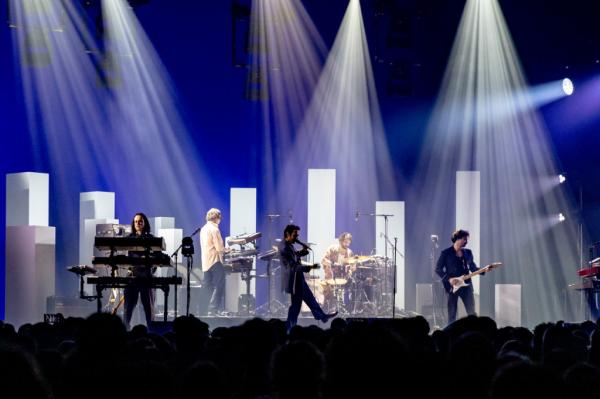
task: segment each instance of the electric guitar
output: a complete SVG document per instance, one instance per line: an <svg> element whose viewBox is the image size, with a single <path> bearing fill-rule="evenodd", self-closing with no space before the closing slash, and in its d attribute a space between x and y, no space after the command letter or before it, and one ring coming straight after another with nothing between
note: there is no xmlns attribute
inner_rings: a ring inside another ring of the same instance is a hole
<svg viewBox="0 0 600 399"><path fill-rule="evenodd" d="M449 282L447 286L447 290L452 293L456 293L460 288L470 285L465 282L465 281L479 274L487 272L496 268L502 266L502 262L495 262L485 266L485 267L481 268L476 271L469 274L458 277L449 278Z"/></svg>

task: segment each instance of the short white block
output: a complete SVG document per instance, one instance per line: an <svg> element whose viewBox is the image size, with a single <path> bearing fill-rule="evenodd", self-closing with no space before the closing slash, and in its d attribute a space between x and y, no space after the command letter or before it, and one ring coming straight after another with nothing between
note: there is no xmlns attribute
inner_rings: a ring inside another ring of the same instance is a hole
<svg viewBox="0 0 600 399"><path fill-rule="evenodd" d="M498 327L509 326L521 326L521 284L495 284L495 320L498 326Z"/></svg>
<svg viewBox="0 0 600 399"><path fill-rule="evenodd" d="M49 175L45 173L24 172L24 173L6 174L6 226L49 226Z"/></svg>
<svg viewBox="0 0 600 399"><path fill-rule="evenodd" d="M149 220L152 233L156 235L159 230L164 229L175 229L175 217L150 217Z"/></svg>
<svg viewBox="0 0 600 399"><path fill-rule="evenodd" d="M6 232L6 320L17 327L25 323L43 322L43 315L46 311L46 299L55 294L55 236L56 232L54 227L40 226L7 226Z"/></svg>
<svg viewBox="0 0 600 399"><path fill-rule="evenodd" d="M424 311L426 307L429 307L429 310L433 311L433 297L432 284L428 283L416 283L416 311L418 314L425 315Z"/></svg>

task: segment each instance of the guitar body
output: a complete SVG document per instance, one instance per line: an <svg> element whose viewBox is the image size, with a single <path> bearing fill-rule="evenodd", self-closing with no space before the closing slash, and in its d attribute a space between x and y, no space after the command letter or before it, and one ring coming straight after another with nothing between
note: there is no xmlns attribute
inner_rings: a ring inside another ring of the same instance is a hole
<svg viewBox="0 0 600 399"><path fill-rule="evenodd" d="M450 278L455 282L451 283L447 280L443 282L444 287L448 293L455 293L463 287L467 287L470 285L464 281L466 281L479 274L487 272L493 269L502 265L502 262L494 262L478 270L467 275L456 277Z"/></svg>

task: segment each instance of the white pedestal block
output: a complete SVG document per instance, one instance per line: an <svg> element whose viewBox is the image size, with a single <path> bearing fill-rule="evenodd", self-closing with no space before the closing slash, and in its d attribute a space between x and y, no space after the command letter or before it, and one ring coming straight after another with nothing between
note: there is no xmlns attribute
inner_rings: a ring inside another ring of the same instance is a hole
<svg viewBox="0 0 600 399"><path fill-rule="evenodd" d="M498 327L509 326L521 326L521 284L495 284L495 319Z"/></svg>
<svg viewBox="0 0 600 399"><path fill-rule="evenodd" d="M101 223L119 223L113 221L115 217L115 194L111 192L84 192L80 193L79 238L79 264L88 264L91 260L91 256L93 253L93 238L91 239L92 247L90 247L90 234L88 229L92 227L91 223L86 227L85 221L89 219L94 220L100 220L96 224ZM107 222L99 222L104 219ZM92 234L95 234L95 227L94 229Z"/></svg>
<svg viewBox="0 0 600 399"><path fill-rule="evenodd" d="M48 297L55 295L55 228L46 226L7 226L6 234L6 321L13 324L16 328L25 323L43 322L43 315L46 311L46 301Z"/></svg>
<svg viewBox="0 0 600 399"><path fill-rule="evenodd" d="M49 222L49 175L44 173L23 172L25 173L6 174L6 226L48 226Z"/></svg>
<svg viewBox="0 0 600 399"><path fill-rule="evenodd" d="M429 311L433 312L433 297L432 284L428 283L416 283L416 313L423 315L427 315Z"/></svg>
<svg viewBox="0 0 600 399"><path fill-rule="evenodd" d="M151 217L149 219L151 231L154 235L158 235L158 232L162 229L175 229L175 217Z"/></svg>

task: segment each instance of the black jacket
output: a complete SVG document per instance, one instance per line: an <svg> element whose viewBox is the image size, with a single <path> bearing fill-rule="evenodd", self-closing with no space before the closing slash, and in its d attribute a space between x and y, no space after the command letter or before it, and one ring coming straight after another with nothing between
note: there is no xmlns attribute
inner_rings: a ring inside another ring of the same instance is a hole
<svg viewBox="0 0 600 399"><path fill-rule="evenodd" d="M278 245L281 266L282 286L284 292L292 294L292 293L299 292L304 281L304 273L310 271L310 267L301 265L301 257L307 255L308 251L305 249L297 252L294 248L293 243L289 243L284 240L282 240Z"/></svg>
<svg viewBox="0 0 600 399"><path fill-rule="evenodd" d="M457 256L453 246L452 246L442 251L437 262L435 270L436 274L439 275L446 290L448 291L451 289L451 285L448 280L454 277L459 277L478 270L478 268L473 259L473 255L470 249L462 248L463 257L459 257ZM468 283L470 279L465 281Z"/></svg>

